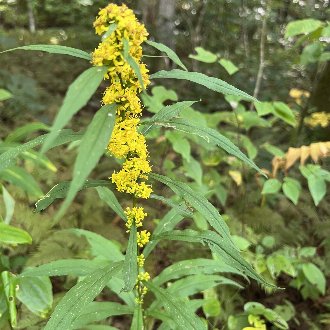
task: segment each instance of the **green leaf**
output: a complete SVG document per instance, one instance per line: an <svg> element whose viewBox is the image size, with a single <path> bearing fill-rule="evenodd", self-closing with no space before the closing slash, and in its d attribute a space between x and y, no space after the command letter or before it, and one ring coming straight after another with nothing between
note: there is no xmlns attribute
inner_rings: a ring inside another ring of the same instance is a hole
<svg viewBox="0 0 330 330"><path fill-rule="evenodd" d="M33 313L42 317L46 317L50 311L52 307L53 302L52 285L48 277L44 277L28 278L19 277L17 281L18 287L19 288L16 294L18 299Z"/></svg>
<svg viewBox="0 0 330 330"><path fill-rule="evenodd" d="M260 173L263 173L258 166L243 153L241 152L239 148L232 143L229 139L222 135L217 131L213 129L206 127L199 126L190 124L187 120L179 119L174 119L170 121L160 122L155 123L161 126L167 127L181 131L185 133L190 134L196 135L204 139L208 144L220 147L228 153L240 159L256 170Z"/></svg>
<svg viewBox="0 0 330 330"><path fill-rule="evenodd" d="M182 134L175 132L167 131L165 135L167 139L171 142L173 150L177 153L181 155L184 160L189 161L190 161L190 157L191 149L190 144L188 140L182 137Z"/></svg>
<svg viewBox="0 0 330 330"><path fill-rule="evenodd" d="M294 127L296 126L296 120L294 115L292 111L285 103L281 102L273 102L274 109L273 114L284 121L290 125Z"/></svg>
<svg viewBox="0 0 330 330"><path fill-rule="evenodd" d="M84 276L89 274L102 267L107 265L108 261L97 260L75 259L61 259L63 260L58 260L45 264L41 265L37 267L28 268L21 273L20 277L27 277L50 276L64 276L68 275L73 276Z"/></svg>
<svg viewBox="0 0 330 330"><path fill-rule="evenodd" d="M27 150L29 151L25 151L21 154L24 159L26 159L30 160L39 165L53 172L57 172L57 168L56 167L49 159L46 155L40 153L33 150Z"/></svg>
<svg viewBox="0 0 330 330"><path fill-rule="evenodd" d="M123 277L125 285L123 289L123 291L128 292L132 291L136 283L137 278L138 274L137 255L137 233L136 226L133 224L130 229L130 234L124 262L123 269Z"/></svg>
<svg viewBox="0 0 330 330"><path fill-rule="evenodd" d="M10 324L12 328L16 328L17 322L17 313L15 301L16 299L16 281L14 275L13 275L7 271L3 271L1 274L2 283L3 285L3 289L1 288L3 290L6 300L7 307L9 311L9 318Z"/></svg>
<svg viewBox="0 0 330 330"><path fill-rule="evenodd" d="M0 222L0 243L12 245L23 244L30 244L32 243L32 239L30 235L25 231L19 228L14 227L7 224L3 223Z"/></svg>
<svg viewBox="0 0 330 330"><path fill-rule="evenodd" d="M209 51L208 51L201 47L195 47L195 51L197 52L197 55L194 55L190 54L189 57L195 60L206 63L213 63L217 61L217 55Z"/></svg>
<svg viewBox="0 0 330 330"><path fill-rule="evenodd" d="M307 34L312 32L319 28L323 24L322 21L317 20L313 19L303 19L301 20L297 20L289 23L286 28L285 34L285 38L292 37L301 34Z"/></svg>
<svg viewBox="0 0 330 330"><path fill-rule="evenodd" d="M308 186L314 202L315 206L317 206L326 194L326 184L325 180L321 176L311 175L308 178Z"/></svg>
<svg viewBox="0 0 330 330"><path fill-rule="evenodd" d="M197 72L187 72L179 69L175 69L170 71L165 71L163 70L151 75L150 78L153 79L181 79L190 81L204 86L211 90L221 93L225 95L233 95L242 97L244 99L251 101L256 101L256 99L248 94L223 81L219 79L214 77L210 77L204 74Z"/></svg>
<svg viewBox="0 0 330 330"><path fill-rule="evenodd" d="M300 56L300 63L303 65L307 65L310 63L315 63L319 61L321 56L323 52L323 46L321 42L318 41L311 44L308 44L303 50L303 51Z"/></svg>
<svg viewBox="0 0 330 330"><path fill-rule="evenodd" d="M23 169L19 167L13 166L11 167L1 171L0 174L0 179L2 179L14 185L19 187L32 196L37 197L39 197L43 195L43 193L40 188L38 184L32 176Z"/></svg>
<svg viewBox="0 0 330 330"><path fill-rule="evenodd" d="M216 208L203 196L197 192L192 190L187 184L169 178L158 174L152 173L150 177L166 185L171 189L177 194L183 198L194 208L203 215L203 216L214 229L218 231L218 233L224 237L227 241L232 242L229 232L228 226L223 219Z"/></svg>
<svg viewBox="0 0 330 330"><path fill-rule="evenodd" d="M175 210L178 214L183 216L186 217L192 217L194 213L191 211L189 209L185 203L181 203L179 204L171 200L172 199L164 198L163 196L159 196L154 194L151 194L150 197L151 199L155 199L161 201L165 204L169 206Z"/></svg>
<svg viewBox="0 0 330 330"><path fill-rule="evenodd" d="M202 180L203 176L203 170L201 165L200 162L199 162L192 157L191 157L189 161L184 160L183 163L185 171L185 175L191 178L200 186L204 185L203 184Z"/></svg>
<svg viewBox="0 0 330 330"><path fill-rule="evenodd" d="M250 264L245 261L242 257L239 252L228 240L224 239L216 233L212 231L208 231L198 232L193 230L187 229L189 230L177 230L169 231L162 233L158 235L153 235L151 240L160 240L164 239L169 240L175 240L184 241L188 242L195 243L207 244L213 253L214 253L224 262L230 266L234 268L240 272L254 279L260 283L266 286L275 288L274 286L268 283L259 275L255 271Z"/></svg>
<svg viewBox="0 0 330 330"><path fill-rule="evenodd" d="M255 102L254 105L257 111L258 115L258 116L262 116L267 115L274 112L274 108L272 104L273 103L267 102Z"/></svg>
<svg viewBox="0 0 330 330"><path fill-rule="evenodd" d="M156 113L158 113L164 106L165 101L169 102L170 101L176 101L178 100L178 96L175 91L171 89L167 89L163 86L156 86L151 89L151 95L147 94L146 92L142 93L141 92L141 97L145 106L149 112Z"/></svg>
<svg viewBox="0 0 330 330"><path fill-rule="evenodd" d="M124 315L133 313L132 308L115 302L92 302L84 308L78 318L74 321L72 329L85 329L85 326L94 322L101 321L113 316Z"/></svg>
<svg viewBox="0 0 330 330"><path fill-rule="evenodd" d="M130 329L133 330L142 330L144 329L143 314L142 309L140 304L136 304L132 321Z"/></svg>
<svg viewBox="0 0 330 330"><path fill-rule="evenodd" d="M12 218L14 213L15 201L2 184L2 191L3 199L6 211L4 222L7 224L9 224Z"/></svg>
<svg viewBox="0 0 330 330"><path fill-rule="evenodd" d="M109 240L100 235L93 232L81 229L74 228L67 230L79 236L84 236L87 240L91 247L91 252L93 256L105 258L107 260L116 261L120 261L124 259L123 255L120 251L119 244L112 242L115 240Z"/></svg>
<svg viewBox="0 0 330 330"><path fill-rule="evenodd" d="M77 49L65 46L57 45L39 44L41 45L31 45L18 47L0 52L0 54L17 50L24 50L39 51L51 53L56 54L68 55L71 56L84 59L90 61L91 59L91 55L86 52L79 49Z"/></svg>
<svg viewBox="0 0 330 330"><path fill-rule="evenodd" d="M152 117L148 120L140 124L146 125L142 128L141 134L146 135L151 128L152 128L155 123L160 122L167 121L175 117L179 116L179 115L184 109L188 108L193 105L197 101L181 101L183 102L178 102L168 106L163 107Z"/></svg>
<svg viewBox="0 0 330 330"><path fill-rule="evenodd" d="M227 71L229 75L233 75L234 74L238 71L239 71L238 67L232 62L230 60L224 59L220 59L219 62L220 65Z"/></svg>
<svg viewBox="0 0 330 330"><path fill-rule="evenodd" d="M175 52L171 49L165 45L161 43L158 43L153 41L147 40L146 43L151 46L162 52L166 53L166 54L168 57L170 59L176 64L182 68L187 71L187 69L183 63L181 61Z"/></svg>
<svg viewBox="0 0 330 330"><path fill-rule="evenodd" d="M102 200L118 215L126 222L127 218L122 208L115 195L109 188L105 187L96 187L96 189L101 200Z"/></svg>
<svg viewBox="0 0 330 330"><path fill-rule="evenodd" d="M50 134L45 134L30 141L20 145L16 147L11 148L5 152L0 155L0 171L10 166L11 166L13 160L20 156L24 152L34 148L43 143L47 138ZM82 137L82 133L76 133L71 130L61 130L56 139L50 144L47 150L55 147L69 142L78 140Z"/></svg>
<svg viewBox="0 0 330 330"><path fill-rule="evenodd" d="M154 284L159 286L169 281L190 275L204 274L227 273L232 273L237 274L243 276L243 274L239 272L235 269L225 264L221 264L218 260L208 259L204 259L200 258L198 259L184 260L173 264L164 269L160 274L153 279Z"/></svg>
<svg viewBox="0 0 330 330"><path fill-rule="evenodd" d="M300 182L294 179L287 177L285 177L284 180L282 187L283 192L287 198L288 198L296 205L297 205L299 197L301 190L301 186Z"/></svg>
<svg viewBox="0 0 330 330"><path fill-rule="evenodd" d="M251 242L244 238L244 237L236 235L232 235L232 238L235 244L240 251L245 251L251 246Z"/></svg>
<svg viewBox="0 0 330 330"><path fill-rule="evenodd" d="M140 85L143 91L145 88L143 81L143 78L140 69L139 65L135 60L129 53L129 42L125 37L123 40L123 56L125 60L130 66L133 70L138 79Z"/></svg>
<svg viewBox="0 0 330 330"><path fill-rule="evenodd" d="M117 24L115 23L111 23L108 28L108 29L102 36L102 40L104 40L110 36L116 29L117 28Z"/></svg>
<svg viewBox="0 0 330 330"><path fill-rule="evenodd" d="M69 189L71 182L69 181L65 181L56 185L45 195L39 200L36 202L35 207L36 207L34 211L39 212L45 209L51 205L56 199L65 198L69 190ZM80 190L86 189L87 188L103 186L109 186L110 182L107 180L86 180L84 184L81 188Z"/></svg>
<svg viewBox="0 0 330 330"><path fill-rule="evenodd" d="M30 123L18 128L9 134L5 140L5 142L17 142L21 141L27 136L31 133L33 133L39 131L49 131L51 127L40 122L32 122L34 123Z"/></svg>
<svg viewBox="0 0 330 330"><path fill-rule="evenodd" d="M150 282L146 282L145 284L148 289L153 292L159 301L163 304L165 309L169 315L173 318L173 320L179 329L184 329L205 330L205 326L203 321L188 307L186 303L181 300L177 299L175 295L174 296L170 294L165 290L157 286Z"/></svg>
<svg viewBox="0 0 330 330"><path fill-rule="evenodd" d="M326 51L322 53L319 58L319 61L322 62L330 61L330 52L326 52Z"/></svg>
<svg viewBox="0 0 330 330"><path fill-rule="evenodd" d="M264 194L274 194L278 193L281 187L281 183L279 180L275 179L270 179L264 182L263 188L261 193Z"/></svg>
<svg viewBox="0 0 330 330"><path fill-rule="evenodd" d="M86 133L85 133L79 146L78 154L75 163L73 173L73 179L71 182L70 187L64 202L61 207L56 217L57 221L61 218L79 190L84 185L85 181L90 173L94 168L105 151L110 139L115 122L116 106L114 105L106 105L97 111L87 129Z"/></svg>
<svg viewBox="0 0 330 330"><path fill-rule="evenodd" d="M324 295L325 294L326 286L326 281L325 277L323 273L315 264L311 263L305 263L307 264L303 264L302 269L304 274L309 282L317 288L320 293Z"/></svg>
<svg viewBox="0 0 330 330"><path fill-rule="evenodd" d="M56 307L50 319L44 328L45 330L72 329L74 321L81 314L85 307L89 305L93 300L102 290L110 280L122 267L122 263L114 263L110 266L107 266L96 271L88 275L69 290Z"/></svg>
<svg viewBox="0 0 330 330"><path fill-rule="evenodd" d="M0 102L4 101L8 99L12 98L13 95L8 91L4 89L0 88Z"/></svg>
<svg viewBox="0 0 330 330"><path fill-rule="evenodd" d="M85 71L70 85L68 89L62 105L56 117L50 132L45 141L42 147L42 152L45 152L58 135L60 131L81 108L85 106L100 84L103 79L104 75L107 70L107 67L91 67Z"/></svg>
<svg viewBox="0 0 330 330"><path fill-rule="evenodd" d="M268 143L266 143L261 146L268 152L274 156L281 157L283 157L285 154L282 150L275 146Z"/></svg>

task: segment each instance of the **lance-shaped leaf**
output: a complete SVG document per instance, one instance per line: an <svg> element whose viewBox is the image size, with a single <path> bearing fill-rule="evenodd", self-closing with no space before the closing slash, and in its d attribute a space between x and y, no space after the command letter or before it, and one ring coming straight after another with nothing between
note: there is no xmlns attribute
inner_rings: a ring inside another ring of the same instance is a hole
<svg viewBox="0 0 330 330"><path fill-rule="evenodd" d="M123 291L128 292L132 291L136 283L137 278L138 274L137 255L137 233L136 226L133 224L130 229L130 234L127 248L123 268L123 276L125 287L124 285Z"/></svg>
<svg viewBox="0 0 330 330"><path fill-rule="evenodd" d="M32 122L34 123L30 123L18 128L9 134L5 140L5 142L19 142L31 133L38 131L49 131L51 127L40 122Z"/></svg>
<svg viewBox="0 0 330 330"><path fill-rule="evenodd" d="M190 134L196 135L202 138L207 142L212 145L216 145L224 150L228 153L238 158L256 170L263 175L265 175L258 166L250 159L236 146L227 138L214 129L208 128L210 127L197 126L186 121L182 119L173 119L169 121L160 122L156 122L155 124L166 127L174 129Z"/></svg>
<svg viewBox="0 0 330 330"><path fill-rule="evenodd" d="M3 199L6 211L4 220L5 224L9 224L11 220L14 213L15 201L3 185L2 186L2 191ZM1 189L1 185L0 187ZM1 213L0 215L1 217Z"/></svg>
<svg viewBox="0 0 330 330"><path fill-rule="evenodd" d="M28 277L51 276L64 276L68 275L73 276L84 276L89 274L109 264L109 261L99 260L73 259L61 259L63 260L58 260L45 264L35 267L28 268L21 273L20 277Z"/></svg>
<svg viewBox="0 0 330 330"><path fill-rule="evenodd" d="M162 288L161 288L150 282L146 282L145 284L148 289L154 293L157 298L163 305L168 314L172 316L173 320L179 329L184 329L205 330L205 325L203 321L191 310L183 300L177 299L177 296L171 294Z"/></svg>
<svg viewBox="0 0 330 330"><path fill-rule="evenodd" d="M118 215L125 221L127 220L126 216L123 209L122 208L115 195L111 190L106 187L96 187L96 189L100 198Z"/></svg>
<svg viewBox="0 0 330 330"><path fill-rule="evenodd" d="M165 45L161 43L158 43L153 41L147 40L146 43L160 51L166 53L167 56L176 64L185 70L188 71L186 67L182 62L178 56L172 49Z"/></svg>
<svg viewBox="0 0 330 330"><path fill-rule="evenodd" d="M39 200L38 200L35 205L35 209L38 213L39 212L47 208L48 207L57 199L65 198L66 197L70 187L71 181L65 181L56 185L45 195ZM86 180L82 187L79 189L82 190L88 188L103 186L109 186L111 183L107 180Z"/></svg>
<svg viewBox="0 0 330 330"><path fill-rule="evenodd" d="M165 122L173 118L178 116L183 110L193 105L197 101L181 101L183 102L178 102L171 105L166 106L160 109L160 111L154 115L154 116L147 120L141 123L144 125L144 126L141 132L142 134L146 135L154 125L155 123L160 122Z"/></svg>
<svg viewBox="0 0 330 330"><path fill-rule="evenodd" d="M50 134L44 134L32 140L18 146L12 147L5 152L0 155L0 171L10 166L11 166L13 160L14 160L19 156L26 151L30 150L42 144L47 138ZM76 133L68 129L66 129L61 131L52 143L48 146L47 150L63 144L81 139L82 135L81 133Z"/></svg>
<svg viewBox="0 0 330 330"><path fill-rule="evenodd" d="M97 164L104 152L109 142L115 122L116 106L114 105L105 105L99 110L97 112L88 127L87 130L80 143L77 157L74 165L73 176L68 193L64 202L62 205L60 210L56 217L56 221L61 218L79 190L80 190L88 176Z"/></svg>
<svg viewBox="0 0 330 330"><path fill-rule="evenodd" d="M4 295L6 299L6 303L8 307L9 313L9 318L10 324L12 328L16 328L17 323L17 319L16 300L16 283L14 275L13 275L7 271L3 271L1 274L1 278L3 287Z"/></svg>
<svg viewBox="0 0 330 330"><path fill-rule="evenodd" d="M149 77L152 79L174 79L187 80L204 86L213 91L226 95L231 95L238 96L249 101L256 101L256 99L248 94L229 84L228 83L217 78L208 76L202 73L196 72L188 72L183 70L177 69L169 71L165 71L163 70L153 74Z"/></svg>
<svg viewBox="0 0 330 330"><path fill-rule="evenodd" d="M91 55L84 51L70 47L58 45L38 44L40 45L31 45L18 47L0 52L1 53L12 52L10 51L21 50L39 51L46 52L56 54L68 55L71 56L84 59L90 61L91 59Z"/></svg>
<svg viewBox="0 0 330 330"><path fill-rule="evenodd" d="M114 263L111 265L100 269L88 275L69 290L56 307L50 319L44 329L47 330L52 330L65 329L69 330L73 328L73 323L82 312L86 306L88 306L102 290L113 276L120 271L122 267L122 263Z"/></svg>
<svg viewBox="0 0 330 330"><path fill-rule="evenodd" d="M122 315L132 314L133 312L131 307L114 302L92 302L84 308L82 312L79 316L74 322L73 329L80 329L85 328L85 326L94 322L98 322L113 316Z"/></svg>
<svg viewBox="0 0 330 330"><path fill-rule="evenodd" d="M217 230L220 235L228 241L226 242L232 242L227 225L217 210L204 196L193 190L186 184L169 178L161 175L152 173L150 177L166 185L171 189L177 194L182 197L194 208L201 213L201 214L215 230Z"/></svg>
<svg viewBox="0 0 330 330"><path fill-rule="evenodd" d="M133 330L142 330L144 329L143 316L142 309L140 304L136 304L130 329Z"/></svg>
<svg viewBox="0 0 330 330"><path fill-rule="evenodd" d="M19 228L14 227L4 223L0 223L0 243L8 244L12 245L23 244L30 244L32 243L32 239L30 235L25 231Z"/></svg>
<svg viewBox="0 0 330 330"><path fill-rule="evenodd" d="M254 279L263 285L270 287L275 288L274 286L268 283L259 275L255 271L249 263L245 261L243 257L239 254L241 253L220 236L216 233L212 231L207 231L199 232L192 230L172 230L174 231L165 232L159 235L152 237L152 240L158 240L162 239L183 241L195 243L207 244L213 253L214 252L222 260L227 264L232 267L236 269L240 272Z"/></svg>
<svg viewBox="0 0 330 330"><path fill-rule="evenodd" d="M104 75L108 68L102 67L92 67L83 72L69 87L65 97L62 105L56 117L50 132L45 141L42 147L42 152L45 152L58 135L60 131L81 108L85 106L100 84L103 79Z"/></svg>

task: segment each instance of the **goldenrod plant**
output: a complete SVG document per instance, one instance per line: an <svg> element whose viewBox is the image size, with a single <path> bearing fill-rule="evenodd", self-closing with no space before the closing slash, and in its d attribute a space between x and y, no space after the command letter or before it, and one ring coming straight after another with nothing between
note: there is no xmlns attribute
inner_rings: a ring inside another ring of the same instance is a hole
<svg viewBox="0 0 330 330"><path fill-rule="evenodd" d="M219 285L225 285L242 288L243 280L249 278L263 286L273 289L277 287L264 280L242 256L217 208L213 206L203 194L175 178L153 172L153 155L147 151L146 136L158 127L186 133L200 139L211 148L219 148L242 161L262 175L260 168L230 140L215 129L180 116L183 110L193 105L196 101L180 101L163 107L153 116L141 120L143 108L140 98L151 101L146 90L151 81L159 79L182 79L199 84L215 92L253 102L258 101L248 94L219 79L197 72L190 72L173 51L164 45L147 39L148 34L143 24L138 22L132 10L123 5L111 4L101 10L94 23L95 31L101 38L100 43L92 54L73 48L56 45L31 45L9 50L32 50L72 56L91 63L91 67L82 73L70 86L49 133L0 154L0 164L5 167L23 152L41 146L42 154L53 148L71 142L80 141L71 181L58 183L36 203L36 212L43 211L57 199L65 199L53 220L53 225L65 220L66 211L78 192L86 188L95 188L99 196L124 222L129 237L124 255L115 242L89 231L77 228L66 229L63 233L69 232L77 236L85 238L90 246L91 259L62 259L36 267L27 268L19 275L7 274L15 281L28 282L40 293L46 285L49 293L49 276L72 276L80 279L60 300L49 317L49 300L39 299L29 310L45 319L44 329L97 329L97 323L115 315L131 315L131 329L153 329L160 324L161 329L207 329L207 320L195 313L201 303L188 297ZM159 242L164 240L203 244L210 249L209 258L188 259L171 265L158 274L148 274L147 260ZM109 84L104 92L101 106L86 129L79 132L64 128L81 108L86 105L103 80ZM143 42L168 56L180 69L149 74L147 67L142 61L143 51L142 46ZM88 177L105 153L119 162L122 168L113 172L110 178L95 180ZM144 206L145 199L158 199L172 209L153 227ZM26 301L29 295L18 286L5 295L6 303L1 307L14 327L14 309L16 298ZM190 219L196 214L204 220L212 230L180 229L179 223L185 219ZM160 185L165 185L176 194L175 200L154 194ZM105 287L119 297L111 302L96 300ZM130 206L123 208L117 197L123 198L123 192L129 196ZM241 277L234 281L220 274L235 274ZM250 317L250 325L263 326L256 318ZM287 328L286 322L281 322L283 330ZM145 228L153 228L152 232Z"/></svg>

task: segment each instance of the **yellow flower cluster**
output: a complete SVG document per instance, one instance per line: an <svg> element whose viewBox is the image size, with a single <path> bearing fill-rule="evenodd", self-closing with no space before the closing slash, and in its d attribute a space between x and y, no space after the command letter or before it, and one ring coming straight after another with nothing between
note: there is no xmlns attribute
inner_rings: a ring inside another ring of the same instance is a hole
<svg viewBox="0 0 330 330"><path fill-rule="evenodd" d="M305 123L309 126L315 128L313 127L320 126L324 128L325 128L330 125L330 113L322 112L315 112L310 116L305 119Z"/></svg>
<svg viewBox="0 0 330 330"><path fill-rule="evenodd" d="M124 160L121 170L113 173L111 179L116 185L118 191L131 194L136 198L149 198L152 191L151 186L146 183L151 169L145 137L138 132L142 107L138 94L150 84L147 67L141 62L142 56L142 49L141 45L147 38L148 34L143 24L138 22L133 12L124 4L120 6L111 4L100 11L94 23L95 30L98 35L102 35L102 41L93 53L92 62L95 66L104 66L108 68L104 78L110 80L111 84L106 90L102 100L104 104L117 104L117 118L108 147L109 152L115 157ZM125 213L127 219L126 226L129 231L134 223L137 228L142 228L143 220L147 215L142 207L135 206L131 208L126 208ZM137 282L138 302L142 303L147 290L142 282L150 280L150 275L142 270L145 262L144 254L139 254L137 261L140 271ZM150 233L145 230L137 232L137 244L141 248L149 241ZM138 65L142 80L142 86L135 71L126 60L128 56ZM127 50L123 45L128 45L128 55Z"/></svg>
<svg viewBox="0 0 330 330"><path fill-rule="evenodd" d="M266 322L259 317L261 316L249 315L248 317L248 321L251 326L252 324L252 327L246 327L242 329L244 330L267 330L265 323Z"/></svg>

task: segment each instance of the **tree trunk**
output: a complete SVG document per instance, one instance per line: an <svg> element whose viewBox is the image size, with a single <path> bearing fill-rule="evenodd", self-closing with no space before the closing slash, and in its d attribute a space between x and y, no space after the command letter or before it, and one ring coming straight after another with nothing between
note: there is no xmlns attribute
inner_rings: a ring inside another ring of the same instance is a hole
<svg viewBox="0 0 330 330"><path fill-rule="evenodd" d="M33 5L32 1L34 0L27 0L28 15L29 23L29 29L31 33L35 33L36 31L36 26L34 14L33 9Z"/></svg>

